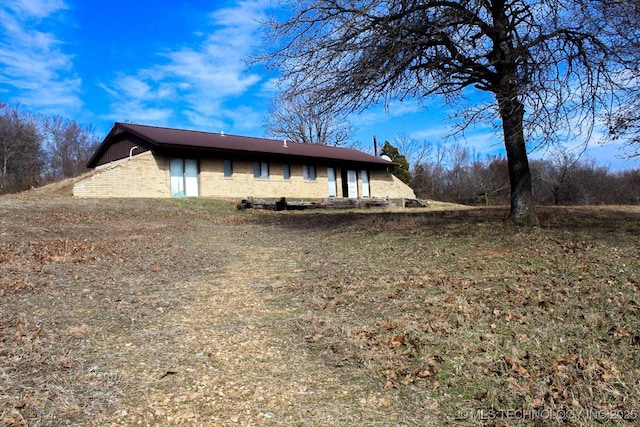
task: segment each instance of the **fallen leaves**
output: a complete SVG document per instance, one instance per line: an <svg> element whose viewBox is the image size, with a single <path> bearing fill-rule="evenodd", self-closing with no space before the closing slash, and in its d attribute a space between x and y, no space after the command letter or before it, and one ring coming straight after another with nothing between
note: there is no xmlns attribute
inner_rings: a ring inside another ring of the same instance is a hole
<svg viewBox="0 0 640 427"><path fill-rule="evenodd" d="M499 211L435 215L374 214L290 215L216 216L191 205L204 201L160 201L100 202L86 208L70 202L50 216L44 210L29 218L34 227L12 212L14 225L0 241L0 294L2 298L0 355L9 380L3 383L12 399L0 400L1 423L29 421L30 417L56 417L58 423L168 424L223 425L301 424L311 416L315 425L407 423L442 426L459 409L558 410L565 408L638 409L640 373L636 359L640 338L637 234L604 232L599 223L581 230L559 216L552 227L504 232ZM229 262L227 276L221 277L217 265ZM428 412L431 419L420 424L417 417ZM187 282L192 277L208 277L194 285Z"/></svg>
<svg viewBox="0 0 640 427"><path fill-rule="evenodd" d="M348 311L312 314L317 322L313 329L313 348L322 347L323 342L340 340L339 352L356 366L363 366L374 375L381 375L384 389L397 390L423 388L444 397L459 393L483 405L535 409L577 404L583 407L625 405L638 397L636 388L624 389L620 363L624 363L628 372L640 339L635 331L640 330L637 307L638 289L636 280L629 277L629 266L620 269L621 249L627 253L627 262L640 267L632 236L624 236L625 243L609 241L606 233L594 240L593 230L581 231L544 230L507 236L484 228L467 232L461 230L466 224L421 225L420 232L423 240L408 238L402 231L395 234L393 222L384 222L385 234L380 240L372 230L367 245L362 242L358 252L340 246L340 238L332 238L332 252L318 250L319 267L310 266L311 287L301 286L299 293L324 295L336 285L333 279L343 271L341 259L350 259L349 292L366 296ZM394 247L393 257L378 261L375 255L377 247ZM615 363L607 349L608 342L616 346ZM339 305L345 293L335 293L333 303ZM428 360L436 349L441 360ZM609 270L622 271L614 280ZM422 255L416 256L416 247L421 247Z"/></svg>

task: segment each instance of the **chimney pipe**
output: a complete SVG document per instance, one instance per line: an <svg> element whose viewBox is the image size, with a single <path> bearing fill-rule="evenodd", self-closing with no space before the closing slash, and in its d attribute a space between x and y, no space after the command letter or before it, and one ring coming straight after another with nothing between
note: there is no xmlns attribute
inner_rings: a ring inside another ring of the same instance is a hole
<svg viewBox="0 0 640 427"><path fill-rule="evenodd" d="M373 135L374 154L374 156L376 156L378 155L377 142L376 135Z"/></svg>

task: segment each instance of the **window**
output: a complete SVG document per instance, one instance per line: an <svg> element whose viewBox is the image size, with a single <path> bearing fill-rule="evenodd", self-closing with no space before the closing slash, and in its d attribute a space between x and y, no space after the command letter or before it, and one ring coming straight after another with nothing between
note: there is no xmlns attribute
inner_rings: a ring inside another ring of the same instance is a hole
<svg viewBox="0 0 640 427"><path fill-rule="evenodd" d="M233 173L233 168L232 161L227 159L226 158L223 162L224 176L226 178L231 178Z"/></svg>
<svg viewBox="0 0 640 427"><path fill-rule="evenodd" d="M266 162L254 162L254 178L257 179L268 179L269 177L269 172L268 163Z"/></svg>
<svg viewBox="0 0 640 427"><path fill-rule="evenodd" d="M316 169L314 165L303 165L303 175L304 181L316 181Z"/></svg>
<svg viewBox="0 0 640 427"><path fill-rule="evenodd" d="M290 164L283 164L283 179L286 180L290 180L291 176Z"/></svg>

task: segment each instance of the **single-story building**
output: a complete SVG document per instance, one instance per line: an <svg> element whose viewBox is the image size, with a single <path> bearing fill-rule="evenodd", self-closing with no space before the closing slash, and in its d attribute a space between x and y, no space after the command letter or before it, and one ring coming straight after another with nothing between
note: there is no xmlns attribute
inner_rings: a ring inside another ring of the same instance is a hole
<svg viewBox="0 0 640 427"><path fill-rule="evenodd" d="M352 149L276 140L125 123L116 123L86 165L96 172L74 186L74 195L80 197L167 197L258 198L321 199L334 197L355 198L381 197L390 198L416 198L413 190L389 172L394 163L389 160Z"/></svg>

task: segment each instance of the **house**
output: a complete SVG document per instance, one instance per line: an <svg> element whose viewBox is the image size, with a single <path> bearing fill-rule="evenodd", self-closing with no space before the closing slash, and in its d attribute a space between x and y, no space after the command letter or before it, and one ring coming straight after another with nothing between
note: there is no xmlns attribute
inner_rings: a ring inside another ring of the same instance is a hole
<svg viewBox="0 0 640 427"><path fill-rule="evenodd" d="M357 150L277 140L123 123L116 123L86 165L96 172L74 186L74 195L80 197L205 197L234 199L250 197L267 198L307 199L384 197L389 198L415 198L413 190L389 172L392 162Z"/></svg>

